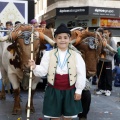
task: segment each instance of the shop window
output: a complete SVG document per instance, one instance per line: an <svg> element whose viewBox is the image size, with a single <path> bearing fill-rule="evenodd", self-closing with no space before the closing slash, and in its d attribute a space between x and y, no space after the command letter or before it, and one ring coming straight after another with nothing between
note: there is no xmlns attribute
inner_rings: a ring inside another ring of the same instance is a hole
<svg viewBox="0 0 120 120"><path fill-rule="evenodd" d="M75 27L75 22L74 21L70 21L67 23L67 27L70 28L71 28Z"/></svg>

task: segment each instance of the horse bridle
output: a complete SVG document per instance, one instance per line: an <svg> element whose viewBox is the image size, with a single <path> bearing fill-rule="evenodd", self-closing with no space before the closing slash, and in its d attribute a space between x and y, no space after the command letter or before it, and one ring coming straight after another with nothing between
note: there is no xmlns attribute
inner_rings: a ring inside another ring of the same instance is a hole
<svg viewBox="0 0 120 120"><path fill-rule="evenodd" d="M87 37L82 40L81 40L81 43L88 44L88 45L90 49L95 50L96 51L96 57L98 53L97 52L98 51L98 47L100 47L100 46L98 46L99 45L99 42L97 37L97 34L99 36L99 34L97 32L95 32L95 37L91 36L90 37ZM83 51L81 51L83 55ZM85 56L84 59L85 59ZM101 40L100 40L101 41ZM101 47L102 47L102 46Z"/></svg>
<svg viewBox="0 0 120 120"><path fill-rule="evenodd" d="M20 26L20 25L15 29L14 30L14 31L17 35L16 40L13 41L12 39L12 35L11 37L12 43L15 44L16 44L17 39L23 39L25 45L27 45L31 44L31 34L34 33L34 27L31 26L31 31L29 30L25 30L20 32L19 34L18 29ZM23 72L25 76L29 76L30 69L29 71L29 69L25 69L24 71L23 69ZM35 40L39 39L35 36L32 38ZM17 54L20 54L19 50L17 48L16 51L17 49ZM30 51L33 52L36 54L34 51ZM13 31L12 30L12 32L13 32ZM20 58L19 57L19 59L20 59Z"/></svg>
<svg viewBox="0 0 120 120"><path fill-rule="evenodd" d="M23 31L20 36L17 37L20 38L24 40L24 44L28 45L29 44L30 44L31 39L30 41L32 32L28 31Z"/></svg>
<svg viewBox="0 0 120 120"><path fill-rule="evenodd" d="M21 31L20 34L18 29L22 26L21 25L20 23L19 25L14 28L16 29L13 29L10 33L10 38L13 43L14 41L12 39L12 32L15 32L17 36L16 37L17 40L19 38L24 39L24 43L27 45L28 44L30 44L30 39L32 32L34 35L34 28L31 24L30 27L31 25L31 31L27 30ZM32 38L36 40L38 38L36 36L32 36L34 37ZM27 24L23 24L24 26Z"/></svg>
<svg viewBox="0 0 120 120"><path fill-rule="evenodd" d="M98 39L95 37L88 37L84 38L81 42L85 42L83 43L88 44L89 48L92 49L97 49L98 47Z"/></svg>

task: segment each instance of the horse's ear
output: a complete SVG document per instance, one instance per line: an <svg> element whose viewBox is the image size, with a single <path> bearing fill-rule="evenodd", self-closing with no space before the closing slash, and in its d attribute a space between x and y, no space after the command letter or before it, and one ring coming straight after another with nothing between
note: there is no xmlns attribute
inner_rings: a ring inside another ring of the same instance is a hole
<svg viewBox="0 0 120 120"><path fill-rule="evenodd" d="M89 27L88 27L84 30L88 32L89 31Z"/></svg>
<svg viewBox="0 0 120 120"><path fill-rule="evenodd" d="M10 35L10 39L12 42L16 40L18 36L18 34L21 34L21 30L17 31L12 31Z"/></svg>

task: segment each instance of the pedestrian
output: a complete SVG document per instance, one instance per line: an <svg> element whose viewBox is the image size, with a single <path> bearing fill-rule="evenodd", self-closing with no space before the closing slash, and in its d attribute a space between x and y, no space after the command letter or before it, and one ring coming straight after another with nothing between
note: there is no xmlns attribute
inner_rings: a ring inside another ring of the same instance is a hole
<svg viewBox="0 0 120 120"><path fill-rule="evenodd" d="M2 24L0 20L0 37L3 37L4 36L4 32L1 32L1 30L4 30L5 26L4 28L3 23Z"/></svg>
<svg viewBox="0 0 120 120"><path fill-rule="evenodd" d="M113 68L113 73L115 77L114 80L114 86L116 87L120 87L120 68L118 64L117 63L114 69Z"/></svg>
<svg viewBox="0 0 120 120"><path fill-rule="evenodd" d="M40 24L41 29L42 28L46 28L47 24L46 21L41 21Z"/></svg>
<svg viewBox="0 0 120 120"><path fill-rule="evenodd" d="M44 117L51 118L51 120L60 120L60 117L63 116L64 120L70 120L77 117L78 113L82 112L82 107L80 99L81 99L81 93L85 86L86 76L86 70L84 61L80 54L72 50L68 47L71 38L71 34L70 30L66 27L66 25L62 23L56 30L54 34L55 39L57 46L58 47L50 51L46 51L41 61L40 65L36 65L34 61L33 60L29 60L29 65L32 66L34 75L37 76L44 76L47 74L48 81L48 85L45 92L43 106L43 111Z"/></svg>
<svg viewBox="0 0 120 120"><path fill-rule="evenodd" d="M46 25L46 21L42 21L41 23L41 27L44 28L51 30L53 37L54 40L54 31L53 24L49 24L51 23L47 24L47 27ZM46 51L48 51L54 48L48 43L46 45L45 43L46 49Z"/></svg>
<svg viewBox="0 0 120 120"><path fill-rule="evenodd" d="M36 19L32 19L30 22L30 24L34 26L36 28L40 27L39 26L38 23Z"/></svg>
<svg viewBox="0 0 120 120"><path fill-rule="evenodd" d="M115 55L115 59L116 65L117 63L119 67L120 61L120 42L117 42L117 53Z"/></svg>
<svg viewBox="0 0 120 120"><path fill-rule="evenodd" d="M109 96L111 95L112 87L112 82L113 78L112 73L112 64L114 57L114 53L113 53L107 49L105 48L104 47L104 51L106 55L105 54L105 58L100 58L99 60L97 72L99 77L98 84L98 91L97 89L96 94L105 94L105 96ZM102 34L106 37L107 43L108 44L116 50L116 46L114 40L110 37L112 37L112 34L110 30L106 28L104 28L103 33L105 34Z"/></svg>
<svg viewBox="0 0 120 120"><path fill-rule="evenodd" d="M47 29L51 29L50 26L48 28L46 21L41 21L40 24L40 28ZM46 51L48 51L52 49L53 48L48 42L46 45L45 43L46 49ZM52 31L51 30L51 32L52 32ZM53 37L54 37L54 36L53 35Z"/></svg>
<svg viewBox="0 0 120 120"><path fill-rule="evenodd" d="M20 24L22 23L20 21L16 21L15 23L15 27Z"/></svg>
<svg viewBox="0 0 120 120"><path fill-rule="evenodd" d="M13 23L11 21L7 21L6 24L6 28L3 29L5 30L12 30L13 28ZM8 31L9 32L4 32L4 36L5 36L10 32Z"/></svg>
<svg viewBox="0 0 120 120"><path fill-rule="evenodd" d="M55 32L54 25L52 23L48 23L50 24L47 24L46 28L50 30L51 30L53 39L54 41L54 30Z"/></svg>
<svg viewBox="0 0 120 120"><path fill-rule="evenodd" d="M4 29L4 26L2 22L1 21L0 19L0 30Z"/></svg>
<svg viewBox="0 0 120 120"><path fill-rule="evenodd" d="M10 92L12 94L13 93L13 89L11 84L8 79L7 82L4 80L2 80L2 84L4 85L6 91ZM4 32L3 36L5 36L9 34L9 33L13 28L13 23L11 21L7 21L6 24L6 28L3 29L5 30L9 30L5 32ZM3 82L4 82L4 83L3 84Z"/></svg>

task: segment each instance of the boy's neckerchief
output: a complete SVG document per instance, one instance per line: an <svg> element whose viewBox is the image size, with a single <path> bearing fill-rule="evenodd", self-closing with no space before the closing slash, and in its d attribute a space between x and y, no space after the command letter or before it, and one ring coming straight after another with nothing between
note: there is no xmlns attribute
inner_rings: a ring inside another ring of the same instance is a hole
<svg viewBox="0 0 120 120"><path fill-rule="evenodd" d="M59 52L58 53L58 66L62 69L63 69L67 62L67 57L68 51L67 49L63 62L61 64Z"/></svg>

